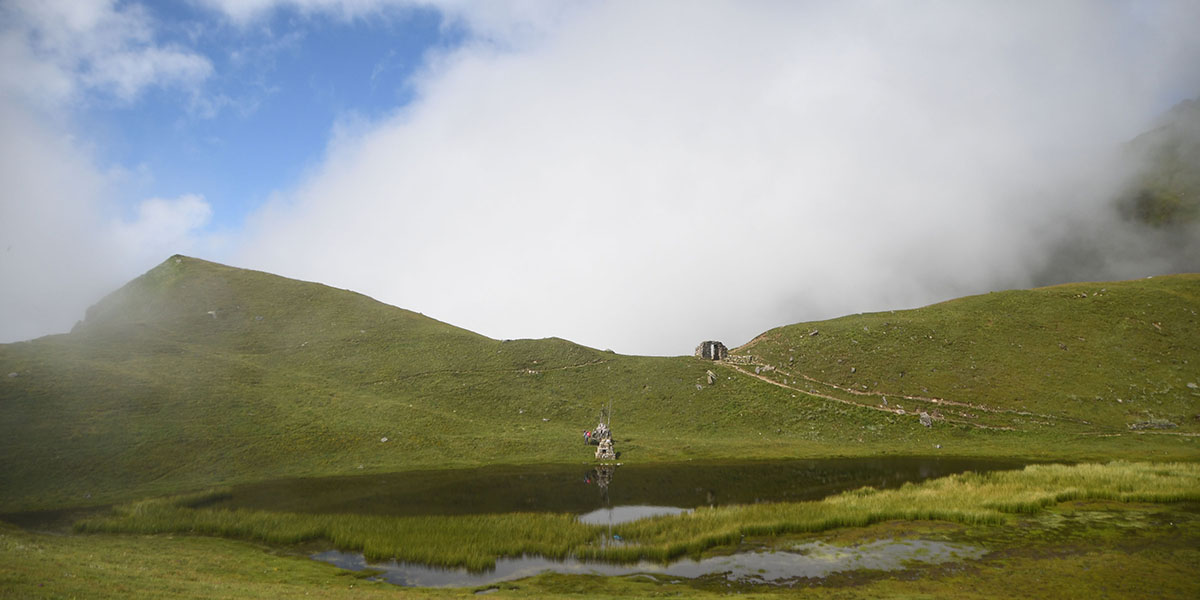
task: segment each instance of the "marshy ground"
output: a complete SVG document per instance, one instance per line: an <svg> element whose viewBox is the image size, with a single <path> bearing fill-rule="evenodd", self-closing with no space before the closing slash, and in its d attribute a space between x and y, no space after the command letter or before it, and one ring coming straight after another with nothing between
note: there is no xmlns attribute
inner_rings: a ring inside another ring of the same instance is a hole
<svg viewBox="0 0 1200 600"><path fill-rule="evenodd" d="M1031 466L1021 470L952 475L886 490L863 488L814 501L724 506L608 527L584 525L561 513L403 517L279 513L195 506L195 498L156 499L117 507L114 513L82 519L74 532L32 532L5 525L0 534L4 597L267 597L315 593L327 597L362 597L406 592L418 597L465 596L482 590L501 596L703 596L733 593L765 597L800 593L817 597L927 596L932 597L1194 597L1200 588L1194 575L1200 565L1200 466L1193 463L1118 463ZM619 576L547 573L519 580L452 588L404 588L368 579L377 573L344 571L309 558L313 548L325 544L378 557L395 556L428 564L486 569L498 558L535 554L634 564L641 560L664 564L680 558L703 561L756 552L801 552L814 559L851 566L858 554L859 568L796 571L794 577L752 572L712 572L689 578L659 570ZM872 562L879 549L899 545L915 553L899 567ZM626 541L616 546L603 542L615 533Z"/></svg>
<svg viewBox="0 0 1200 600"><path fill-rule="evenodd" d="M786 548L815 542L852 549L880 541L928 540L984 548L985 555L933 565L914 563L899 571L858 570L767 585L741 582L717 575L694 579L648 575L613 577L547 574L515 582L465 588L429 588L409 590L320 563L286 547L191 535L57 535L31 532L8 526L0 527L0 558L5 565L0 598L226 597L231 598L289 597L378 598L406 595L417 597L464 597L486 590L496 597L579 597L583 596L676 597L740 596L766 598L799 595L818 598L924 597L965 598L1028 597L1051 598L1194 598L1200 591L1200 503L1152 503L1070 500L1001 524L970 525L940 521L887 521L864 527L840 528L816 534L747 539L723 552Z"/></svg>

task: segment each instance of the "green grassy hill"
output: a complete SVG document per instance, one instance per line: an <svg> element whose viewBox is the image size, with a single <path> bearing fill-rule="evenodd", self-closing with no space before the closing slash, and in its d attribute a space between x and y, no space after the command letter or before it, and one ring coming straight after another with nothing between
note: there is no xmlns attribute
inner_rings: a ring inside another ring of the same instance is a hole
<svg viewBox="0 0 1200 600"><path fill-rule="evenodd" d="M505 462L580 461L591 459L580 432L595 425L599 409L612 399L624 457L680 458L692 452L687 437L704 430L713 434L702 447L743 445L751 455L764 417L786 415L790 421L827 409L802 403L775 387L739 378L708 386L705 371L715 367L693 358L627 357L583 347L563 340L493 340L350 292L176 255L101 301L71 333L0 346L0 372L11 375L0 380L0 508L81 504L210 485L287 476L356 473Z"/></svg>
<svg viewBox="0 0 1200 600"><path fill-rule="evenodd" d="M861 314L823 322L792 325L771 330L733 352L753 355L757 362L776 367L765 374L777 382L789 378L794 386L890 410L925 411L950 421L1020 429L1041 426L1090 429L1099 432L1143 431L1200 432L1200 275L1185 274L1122 282L1070 284L1023 291L1008 291L963 298L915 310Z"/></svg>
<svg viewBox="0 0 1200 600"><path fill-rule="evenodd" d="M507 463L589 462L580 434L611 399L621 460L645 462L689 459L935 453L1043 457L1196 456L1191 437L1175 434L1195 432L1200 364L1200 277L1179 276L1125 283L1080 285L969 298L915 311L858 316L773 330L740 350L777 369L754 375L755 365L719 365L691 357L634 357L591 349L558 339L498 341L342 290L175 255L98 303L73 332L0 347L0 511L95 504L225 484L289 477L363 473ZM879 393L921 395L982 406L970 409L920 400L900 400L883 409ZM937 418L932 428L922 427L912 409L921 402ZM1166 420L1176 428L1130 431L1129 423L1165 427Z"/></svg>

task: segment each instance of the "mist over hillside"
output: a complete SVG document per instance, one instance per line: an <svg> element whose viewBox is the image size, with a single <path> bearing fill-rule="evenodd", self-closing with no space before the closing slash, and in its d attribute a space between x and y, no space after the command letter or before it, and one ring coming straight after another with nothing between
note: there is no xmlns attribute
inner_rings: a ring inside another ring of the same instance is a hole
<svg viewBox="0 0 1200 600"><path fill-rule="evenodd" d="M1200 100L1190 99L1179 103L1157 120L1154 127L1127 143L1114 159L1111 170L1115 175L1115 185L1108 191L1109 199L1093 214L1072 214L1069 228L1061 232L1062 237L1046 257L1044 265L1032 280L1036 286L1079 281L1098 281L1148 276L1171 273L1200 272Z"/></svg>

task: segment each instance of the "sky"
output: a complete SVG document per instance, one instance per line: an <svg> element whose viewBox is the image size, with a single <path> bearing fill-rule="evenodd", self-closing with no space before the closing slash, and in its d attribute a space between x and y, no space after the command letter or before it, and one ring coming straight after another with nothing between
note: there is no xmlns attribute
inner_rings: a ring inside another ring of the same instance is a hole
<svg viewBox="0 0 1200 600"><path fill-rule="evenodd" d="M345 288L496 338L561 337L593 347L635 354L686 355L703 339L739 345L774 326L861 312L910 308L969 294L1048 283L1046 277L1134 278L1178 270L1180 246L1146 242L1111 215L1121 147L1179 101L1200 95L1200 3L1189 1L654 2L402 0L0 0L0 343L69 331L90 304L176 253ZM1107 240L1086 270L1075 269L1060 250L1082 238Z"/></svg>

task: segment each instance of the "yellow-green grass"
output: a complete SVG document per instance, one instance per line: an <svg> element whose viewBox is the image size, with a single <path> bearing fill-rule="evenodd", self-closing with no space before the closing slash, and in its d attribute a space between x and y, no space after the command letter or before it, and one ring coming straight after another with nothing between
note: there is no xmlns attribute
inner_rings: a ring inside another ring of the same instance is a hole
<svg viewBox="0 0 1200 600"><path fill-rule="evenodd" d="M1200 433L1200 310L1200 275L1188 274L1118 282L1070 284L1038 289L998 292L954 300L918 309L862 314L816 323L804 323L774 328L734 351L776 368L764 374L776 381L787 379L794 385L880 407L896 408L941 413L946 419L983 422L1025 430L1041 426L1066 432L1082 430L1130 434L1130 426L1174 433Z"/></svg>
<svg viewBox="0 0 1200 600"><path fill-rule="evenodd" d="M184 533L215 535L282 544L324 540L343 550L361 551L371 560L389 559L479 569L491 567L497 558L534 554L557 558L569 556L612 561L665 560L734 544L746 537L783 535L869 525L890 520L937 520L971 524L1000 524L1015 514L1032 513L1056 503L1071 500L1111 500L1125 502L1171 502L1200 500L1200 464L1111 462L1106 464L1034 465L1019 471L960 474L886 491L865 488L813 502L758 504L698 509L688 514L644 520L608 527L586 525L562 514L518 514L439 517L386 517L343 514L327 515L187 508L197 497L179 497L149 500L121 506L113 517L81 520L76 529L89 532ZM621 536L623 544L612 544L610 535Z"/></svg>
<svg viewBox="0 0 1200 600"><path fill-rule="evenodd" d="M1024 598L1195 598L1200 592L1200 522L1193 505L1096 502L1067 502L1034 514L1009 515L1012 520L1000 525L962 525L939 522L890 521L863 528L839 529L822 534L777 539L780 545L818 540L839 546L879 540L932 539L979 546L989 551L984 558L892 573L853 571L785 587L747 586L728 587L724 579L679 580L639 576L615 577L548 574L493 586L441 589L408 589L360 579L363 574L352 574L296 554L282 553L254 543L188 535L36 534L0 524L0 598L266 598L299 597L344 598L417 598L474 597L475 592L489 590L494 597L620 597L624 598L737 596L749 598Z"/></svg>

